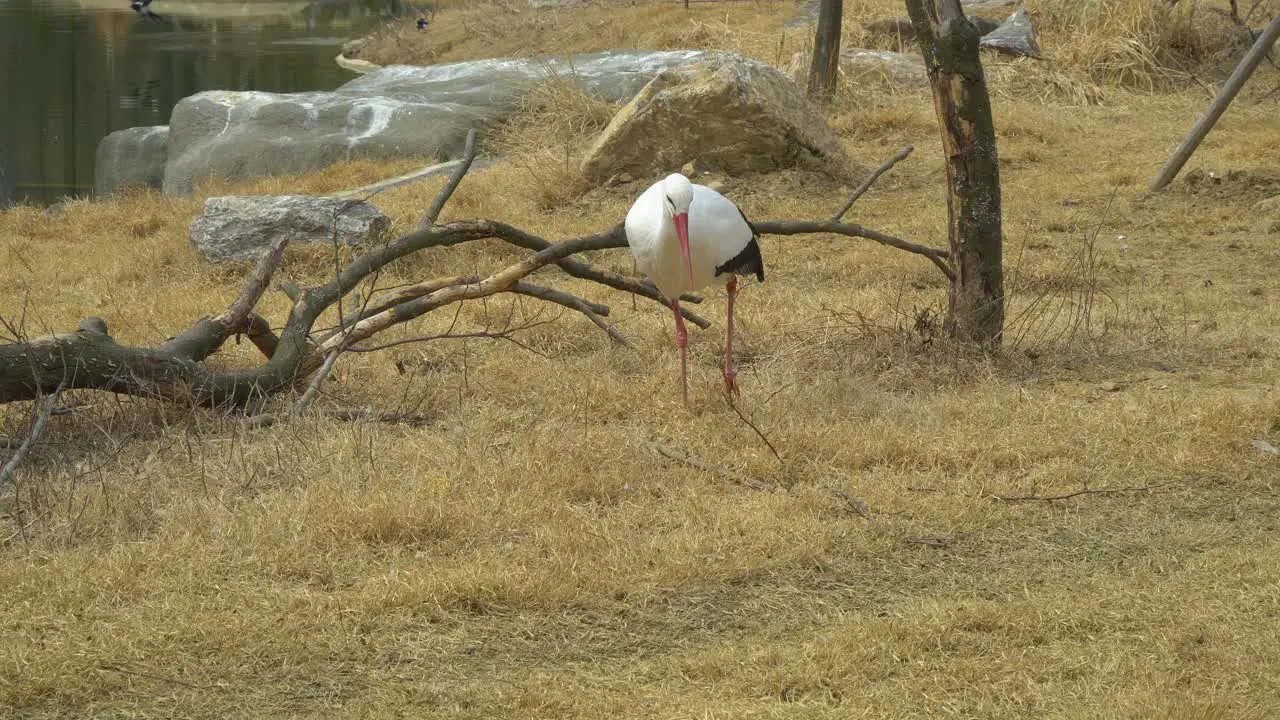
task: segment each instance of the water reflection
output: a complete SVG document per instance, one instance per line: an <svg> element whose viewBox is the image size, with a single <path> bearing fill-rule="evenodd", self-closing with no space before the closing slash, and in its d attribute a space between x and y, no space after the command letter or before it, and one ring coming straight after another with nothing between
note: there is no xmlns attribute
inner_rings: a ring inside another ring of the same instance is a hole
<svg viewBox="0 0 1280 720"><path fill-rule="evenodd" d="M404 14L400 0L255 1L251 0L154 0L150 7L161 19L146 18L132 11L129 0L0 0L0 206L8 199L48 204L64 196L91 193L94 155L99 140L111 131L133 126L166 124L173 105L182 97L207 89L237 89L285 92L332 88L355 76L332 62L344 40L365 32L387 16Z"/></svg>

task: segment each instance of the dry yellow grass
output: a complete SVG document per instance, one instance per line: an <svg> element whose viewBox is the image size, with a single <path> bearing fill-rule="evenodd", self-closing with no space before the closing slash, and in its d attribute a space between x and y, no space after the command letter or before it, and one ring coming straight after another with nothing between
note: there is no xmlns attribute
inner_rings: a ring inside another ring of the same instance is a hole
<svg viewBox="0 0 1280 720"><path fill-rule="evenodd" d="M321 403L419 409L436 419L421 429L314 419L248 431L231 418L86 393L90 405L60 418L0 501L0 705L18 717L843 717L1264 718L1280 714L1280 561L1277 459L1250 446L1254 438L1280 445L1274 241L1253 231L1255 201L1280 192L1274 101L1234 106L1187 168L1240 174L1143 198L1140 190L1206 102L1198 91L1150 95L1115 86L1094 106L1001 93L995 107L1003 164L1010 325L1007 354L989 361L965 356L912 330L922 309L941 309L946 288L928 262L869 244L829 237L763 239L769 280L745 285L740 301L742 407L783 455L781 464L718 396L724 292L712 290L701 311L717 324L691 336L692 410L680 409L670 319L664 309L545 272L538 279L606 303L637 350L616 349L585 319L503 299L463 306L460 327L503 318L555 320L519 334L529 351L505 342L438 342L343 358ZM185 235L200 202L140 194L106 203L76 203L57 219L28 208L0 214L0 261L10 270L0 315L25 318L28 332L70 329L86 313L104 316L121 342L153 344L234 298L245 270L201 264ZM943 164L927 94L844 91L828 113L854 156L872 163L910 142L918 149L856 205L850 219L925 243L944 243ZM466 180L444 218L497 217L558 240L618 222L640 185L549 198L533 164L509 163ZM846 191L799 172L728 183L752 218L817 217L831 212ZM489 242L401 262L384 282L496 268L519 253ZM333 168L318 178L264 179L229 189L250 192L330 192L383 174L362 165ZM765 494L656 456L649 439L783 487ZM373 201L408 229L440 181L381 193ZM527 123L508 148L572 155L585 139ZM990 497L1147 485L1152 491L1089 495L1051 504ZM323 256L291 254L284 271L299 282L324 279ZM0 435L24 432L27 408L0 407ZM257 362L249 348L230 346L216 361L227 366ZM571 94L550 91L530 110L575 107ZM594 255L599 264L630 272L630 257L620 250ZM452 312L406 327L404 336L448 327ZM288 302L273 293L260 309L279 324ZM868 523L834 489L866 502L876 519ZM579 101L575 123L596 112Z"/></svg>
<svg viewBox="0 0 1280 720"><path fill-rule="evenodd" d="M431 30L422 34L410 22L395 22L372 36L361 57L376 63L432 64L492 57L560 55L617 48L658 50L696 48L733 50L778 66L784 66L795 53L812 51L812 26L793 23L805 13L801 0L768 0L694 3L687 11L676 2L645 0L623 3L601 0L567 8L533 9L523 3L471 0L439 3ZM1025 5L1034 20L1049 63L1014 63L1018 69L1035 74L1038 81L1049 75L1055 94L1080 99L1083 92L1113 85L1147 92L1189 86L1226 76L1250 43L1243 30L1228 20L1225 0L1171 4L1164 0L1027 0ZM914 45L903 48L896 41L868 33L863 26L868 22L906 16L902 0L849 0L845 2L842 47L866 47L919 52ZM1240 5L1255 27L1280 9L1280 0L1254 0ZM984 16L999 21L1009 14L1007 8L981 11ZM992 56L993 64L1008 64Z"/></svg>
<svg viewBox="0 0 1280 720"><path fill-rule="evenodd" d="M492 57L556 55L623 48L654 49L716 48L734 50L771 61L782 61L781 46L794 42L807 42L812 29L793 28L784 34L785 25L801 13L800 0L761 0L757 2L694 3L687 12L679 3L646 1L622 3L599 1L580 7L535 10L522 3L482 1L444 4L437 13L430 30L422 34L412 23L398 22L373 35L370 42L361 52L361 57L376 63L430 64Z"/></svg>

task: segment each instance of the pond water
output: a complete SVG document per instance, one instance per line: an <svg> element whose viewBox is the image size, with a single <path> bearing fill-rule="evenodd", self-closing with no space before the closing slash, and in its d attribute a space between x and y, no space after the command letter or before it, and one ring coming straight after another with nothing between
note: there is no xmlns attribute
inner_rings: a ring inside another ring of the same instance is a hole
<svg viewBox="0 0 1280 720"><path fill-rule="evenodd" d="M65 196L84 196L92 193L94 156L98 142L109 132L133 126L167 124L173 105L181 98L203 90L224 89L287 92L334 88L357 75L336 65L333 59L347 39L359 36L390 17L404 16L403 21L413 22L413 10L399 0L153 0L149 9L160 17L144 17L130 9L130 0L0 0L0 207L10 201L49 204Z"/></svg>

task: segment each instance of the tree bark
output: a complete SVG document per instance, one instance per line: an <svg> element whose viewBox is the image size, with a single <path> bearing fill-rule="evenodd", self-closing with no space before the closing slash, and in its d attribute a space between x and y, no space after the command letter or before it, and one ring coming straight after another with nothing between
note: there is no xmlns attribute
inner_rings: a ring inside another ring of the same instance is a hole
<svg viewBox="0 0 1280 720"><path fill-rule="evenodd" d="M990 99L979 54L979 30L965 17L958 0L906 0L907 9L915 28L932 87L935 109L940 125L948 178L949 261L953 269L946 329L953 338L995 348L1001 343L1004 319L1004 296L1002 270L1001 201L998 158Z"/></svg>
<svg viewBox="0 0 1280 720"><path fill-rule="evenodd" d="M1256 39L1250 50L1240 62L1226 82L1219 94L1197 122L1148 188L1149 193L1159 191L1169 184L1177 175L1255 71L1280 36L1280 15L1277 15Z"/></svg>
<svg viewBox="0 0 1280 720"><path fill-rule="evenodd" d="M842 0L822 0L820 6L808 84L808 97L817 102L825 102L831 100L835 95L839 69L839 59L842 24Z"/></svg>

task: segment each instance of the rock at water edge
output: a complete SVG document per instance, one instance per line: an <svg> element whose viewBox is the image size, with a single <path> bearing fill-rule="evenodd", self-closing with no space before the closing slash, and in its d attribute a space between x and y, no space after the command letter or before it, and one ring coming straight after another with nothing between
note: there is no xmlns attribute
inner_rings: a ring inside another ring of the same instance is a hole
<svg viewBox="0 0 1280 720"><path fill-rule="evenodd" d="M117 191L130 187L142 187L158 189L162 187L168 149L169 126L143 126L125 129L110 133L100 141L96 150L94 172L94 192L97 197L106 197Z"/></svg>

